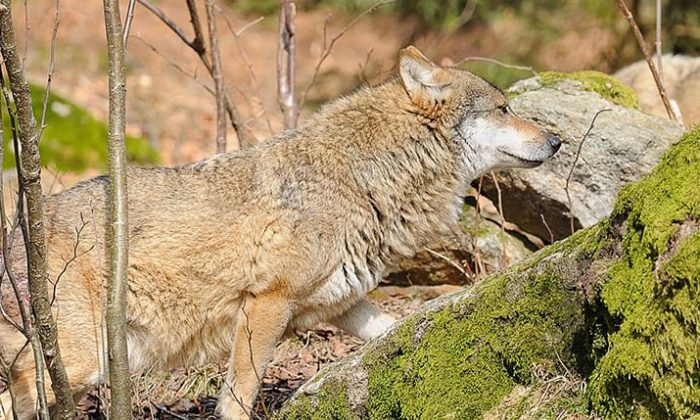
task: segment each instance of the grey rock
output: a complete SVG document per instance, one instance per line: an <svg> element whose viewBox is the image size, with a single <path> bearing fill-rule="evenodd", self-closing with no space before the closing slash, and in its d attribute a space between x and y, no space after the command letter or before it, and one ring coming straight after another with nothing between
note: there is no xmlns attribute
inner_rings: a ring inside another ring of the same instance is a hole
<svg viewBox="0 0 700 420"><path fill-rule="evenodd" d="M518 83L509 89L509 95L516 95L509 101L515 113L526 120L531 121L559 136L563 143L559 152L549 161L535 169L505 171L498 174L502 190L505 219L519 225L523 229L548 241L551 235L555 241L571 234L569 208L566 191L566 180L572 165L576 162L569 185L574 228L591 226L611 212L617 194L624 185L648 174L660 159L664 151L679 138L683 131L681 126L667 119L646 114L637 110L612 104L596 93L584 90L579 82L565 80L550 86L543 86L535 77ZM495 186L487 177L482 192L494 201L498 195ZM576 161L577 151L597 112L605 109L611 110L599 115L581 147L580 155Z"/></svg>

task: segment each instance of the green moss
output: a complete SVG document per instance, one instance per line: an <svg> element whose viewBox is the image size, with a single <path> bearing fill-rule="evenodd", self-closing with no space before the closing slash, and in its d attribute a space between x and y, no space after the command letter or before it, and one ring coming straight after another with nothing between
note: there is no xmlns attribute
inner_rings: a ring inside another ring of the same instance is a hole
<svg viewBox="0 0 700 420"><path fill-rule="evenodd" d="M63 172L82 172L89 168L94 168L104 172L107 168L107 126L92 116L85 110L59 95L51 94L47 103L46 126L39 144L42 166L49 166ZM153 164L159 161L158 153L145 139L127 136L127 159L138 164ZM5 132L5 152L3 166L6 170L15 166L15 158L10 146L9 118L5 110L3 116L3 128ZM37 120L37 125L40 124L45 90L43 86L30 85L34 114Z"/></svg>
<svg viewBox="0 0 700 420"><path fill-rule="evenodd" d="M316 397L316 405L309 395L301 395L296 399L294 404L286 406L286 410L281 411L272 417L277 420L351 420L358 419L358 416L351 411L347 399L347 390L344 384L340 384L332 383L322 387Z"/></svg>
<svg viewBox="0 0 700 420"><path fill-rule="evenodd" d="M632 89L613 77L597 71L587 70L572 73L550 72L538 73L539 80L543 86L552 86L564 80L573 80L581 83L585 90L594 92L611 102L629 108L638 108L638 103L636 95Z"/></svg>
<svg viewBox="0 0 700 420"><path fill-rule="evenodd" d="M611 218L625 221L621 257L612 267L600 293L603 303L617 323L608 336L609 348L596 367L589 384L590 398L595 410L608 418L687 418L700 413L700 266L700 193L698 188L700 177L700 126L689 132L666 155L650 177L623 190Z"/></svg>
<svg viewBox="0 0 700 420"><path fill-rule="evenodd" d="M524 275L520 272L510 271L477 287L474 291L478 298L465 300L434 313L415 316L406 322L384 346L369 353L364 366L369 375L369 393L368 408L371 418L433 419L438 418L478 418L501 401L518 384L527 384L535 381L535 372L539 375L555 374L560 366L554 357L559 354L567 363L575 363L576 356L572 351L573 334L582 319L581 306L567 303L580 298L573 289L563 284L555 273L557 267L548 266L543 271Z"/></svg>

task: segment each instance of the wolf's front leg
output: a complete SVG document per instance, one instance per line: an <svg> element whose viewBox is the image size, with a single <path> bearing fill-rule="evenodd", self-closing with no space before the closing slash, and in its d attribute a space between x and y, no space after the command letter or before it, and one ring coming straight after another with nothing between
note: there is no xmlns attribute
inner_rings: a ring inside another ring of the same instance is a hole
<svg viewBox="0 0 700 420"><path fill-rule="evenodd" d="M264 375L265 369L271 358L276 345L285 330L292 316L292 307L290 301L277 293L270 294L248 295L244 300L239 311L231 356L229 362L227 376L217 406L217 410L224 419L248 419L251 415L254 401L257 395L259 385Z"/></svg>
<svg viewBox="0 0 700 420"><path fill-rule="evenodd" d="M340 316L330 321L334 325L366 341L379 336L385 332L395 322L395 318L383 312L377 308L365 298Z"/></svg>

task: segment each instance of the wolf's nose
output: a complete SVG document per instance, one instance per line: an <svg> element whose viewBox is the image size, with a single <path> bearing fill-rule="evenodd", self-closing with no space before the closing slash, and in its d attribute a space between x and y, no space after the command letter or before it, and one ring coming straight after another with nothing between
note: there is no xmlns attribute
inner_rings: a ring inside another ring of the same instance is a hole
<svg viewBox="0 0 700 420"><path fill-rule="evenodd" d="M547 137L547 140L551 147L556 151L560 148L562 143L559 137L555 135L550 133Z"/></svg>

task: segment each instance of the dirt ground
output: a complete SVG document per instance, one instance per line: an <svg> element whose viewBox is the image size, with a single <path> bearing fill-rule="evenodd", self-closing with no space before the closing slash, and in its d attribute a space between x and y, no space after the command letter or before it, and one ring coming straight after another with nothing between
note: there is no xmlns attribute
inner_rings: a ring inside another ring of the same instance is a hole
<svg viewBox="0 0 700 420"><path fill-rule="evenodd" d="M128 47L128 90L127 132L148 138L160 152L164 164L173 165L197 160L214 153L215 101L205 88L214 86L194 52L147 10L137 7ZM347 92L364 83L375 83L388 77L395 69L397 50L412 42L438 62L456 62L467 56L497 57L517 49L523 40L520 27L512 21L493 26L475 26L451 33L420 30L417 21L396 15L372 14L360 19L340 37L320 69L317 81L308 92L307 105L303 110L301 120L319 103ZM218 20L221 53L227 85L248 126L260 141L282 131L282 119L276 97L277 16L264 17L237 13L228 7L221 7ZM85 107L97 117L106 120L108 111L107 60L101 3L81 0L61 0L60 23L57 40L53 90ZM301 332L280 344L262 382L262 396L256 412L262 418L279 407L301 384L323 367L360 347L363 342L329 325L322 325L314 330ZM221 369L212 366L167 374L153 372L135 380L137 418L205 418L214 414L216 390L221 379ZM612 34L597 25L587 25L549 44L549 54L537 58L547 69L574 70L596 66L612 47ZM26 44L26 68L32 82L45 83L55 3L49 0L34 0L29 3L29 23L28 38L22 32L21 49ZM327 8L297 13L297 88L300 93L306 90L324 48L324 23L333 12ZM376 304L398 317L408 314L425 301L456 289L452 286L398 288L389 285L374 293ZM184 2L154 2L188 34L192 33ZM106 390L95 390L80 403L82 418L102 418L100 399ZM353 20L352 14L334 16L326 30L326 44ZM23 3L16 1L15 20L19 28L24 28ZM237 148L236 134L228 128L228 149ZM68 185L81 177L68 174L62 177ZM586 24L572 21L572 28Z"/></svg>

